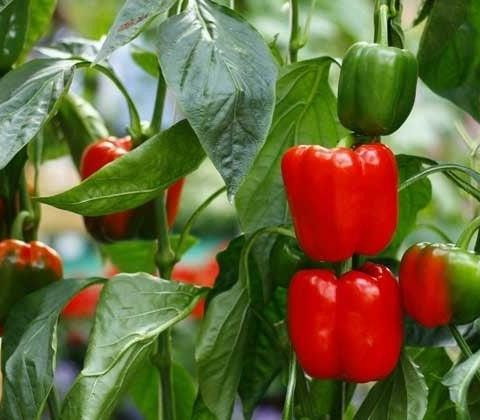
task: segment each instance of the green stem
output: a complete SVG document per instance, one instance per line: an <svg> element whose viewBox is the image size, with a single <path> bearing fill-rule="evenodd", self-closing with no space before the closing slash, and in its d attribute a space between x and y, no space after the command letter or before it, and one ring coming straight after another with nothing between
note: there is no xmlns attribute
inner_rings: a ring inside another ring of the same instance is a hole
<svg viewBox="0 0 480 420"><path fill-rule="evenodd" d="M389 7L387 4L380 4L377 14L378 22L378 30L376 31L375 42L383 46L389 46L388 37L388 29Z"/></svg>
<svg viewBox="0 0 480 420"><path fill-rule="evenodd" d="M12 226L11 233L11 238L21 240L23 241L27 239L25 236L25 225L33 223L33 219L31 213L23 209L16 217Z"/></svg>
<svg viewBox="0 0 480 420"><path fill-rule="evenodd" d="M340 392L337 399L336 398L336 403L333 409L331 417L332 420L343 420L344 417L345 405L346 383L342 381L340 384Z"/></svg>
<svg viewBox="0 0 480 420"><path fill-rule="evenodd" d="M233 10L235 10L235 0L230 0L230 8Z"/></svg>
<svg viewBox="0 0 480 420"><path fill-rule="evenodd" d="M50 415L50 420L59 420L60 418L60 407L58 398L55 387L53 385L52 387L47 398L47 403Z"/></svg>
<svg viewBox="0 0 480 420"><path fill-rule="evenodd" d="M295 355L292 350L291 354L289 366L289 376L284 406L282 416L282 420L293 420L294 404L294 394L295 392L297 367Z"/></svg>
<svg viewBox="0 0 480 420"><path fill-rule="evenodd" d="M300 30L299 25L299 11L298 0L290 0L290 28L289 51L289 62L292 63L296 62L298 58L299 42L299 34Z"/></svg>
<svg viewBox="0 0 480 420"><path fill-rule="evenodd" d="M138 111L131 97L125 87L112 70L108 68L101 65L96 64L92 68L99 71L110 79L123 95L127 103L128 108L130 117L130 133L135 146L140 143L144 140L143 138L141 126L141 122ZM91 65L90 63L81 63L77 65L78 68L85 67Z"/></svg>
<svg viewBox="0 0 480 420"><path fill-rule="evenodd" d="M449 329L456 342L458 346L461 350L465 358L470 358L473 354L473 353L468 344L456 326L452 325L449 325ZM476 378L480 381L480 374L477 370L476 374Z"/></svg>
<svg viewBox="0 0 480 420"><path fill-rule="evenodd" d="M449 170L453 170L462 172L468 175L475 180L480 180L480 174L470 168L461 165L455 164L440 164L427 168L408 179L402 182L398 189L399 192L410 186L420 180L433 174L437 172L443 172Z"/></svg>
<svg viewBox="0 0 480 420"><path fill-rule="evenodd" d="M222 187L210 196L195 210L186 223L184 227L177 245L175 252L175 262L179 261L181 251L195 222L204 209L208 207L212 201L213 201L220 195L226 191L226 187Z"/></svg>
<svg viewBox="0 0 480 420"><path fill-rule="evenodd" d="M169 279L175 262L175 256L172 250L169 238L169 231L166 211L165 198L165 193L164 193L155 200L155 212L157 231L157 250L155 258L160 277L165 279Z"/></svg>
<svg viewBox="0 0 480 420"><path fill-rule="evenodd" d="M163 115L166 92L166 84L160 66L159 68L159 75L156 94L154 107L152 115L151 120L150 126L148 130L148 136L150 137L156 134L161 130Z"/></svg>
<svg viewBox="0 0 480 420"><path fill-rule="evenodd" d="M173 420L176 418L175 405L174 403L175 399L173 384L172 355L171 342L171 336L170 329L168 329L159 335L157 351L153 358L153 362L158 369L160 378L159 389L159 409L158 418L164 420Z"/></svg>
<svg viewBox="0 0 480 420"><path fill-rule="evenodd" d="M474 234L480 227L480 216L478 216L469 223L460 235L456 243L458 247L463 249L467 249Z"/></svg>

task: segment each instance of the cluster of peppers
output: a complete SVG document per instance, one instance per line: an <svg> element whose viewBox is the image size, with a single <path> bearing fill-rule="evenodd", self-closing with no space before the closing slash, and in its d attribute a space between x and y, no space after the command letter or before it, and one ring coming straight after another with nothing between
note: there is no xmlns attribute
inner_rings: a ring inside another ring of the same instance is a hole
<svg viewBox="0 0 480 420"><path fill-rule="evenodd" d="M293 147L286 152L282 161L282 173L288 202L299 247L286 238L278 240L272 250L272 261L284 261L271 272L282 279L278 283L288 287L288 329L293 348L304 371L314 378L344 380L358 383L383 379L391 373L397 364L403 344L403 311L425 327L467 323L480 316L480 281L472 287L471 277L480 278L479 256L450 244L416 244L407 251L402 259L398 282L387 267L369 262L350 270L343 269L354 255L374 256L386 248L394 235L398 219L398 174L395 157L390 149L380 142L380 136L392 133L400 127L409 115L414 103L417 75L417 64L414 55L406 50L388 45L388 5L381 5L377 15L379 43L357 43L348 50L342 64L338 90L338 116L343 125L353 131L356 139L362 139L349 147L326 148L314 145Z"/></svg>

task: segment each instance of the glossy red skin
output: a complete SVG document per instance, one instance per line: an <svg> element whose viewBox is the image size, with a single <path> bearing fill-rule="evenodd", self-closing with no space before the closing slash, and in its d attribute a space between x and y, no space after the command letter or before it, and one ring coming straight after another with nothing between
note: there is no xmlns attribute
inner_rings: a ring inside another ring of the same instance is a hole
<svg viewBox="0 0 480 420"><path fill-rule="evenodd" d="M398 217L398 172L394 155L387 146L378 143L362 145L354 150L342 147L330 149L319 146L299 146L289 149L285 154L282 161L282 171L285 187L297 237L301 247L310 258L320 261L338 262L349 258L355 253L367 255L374 255L382 251L390 242L396 229Z"/></svg>
<svg viewBox="0 0 480 420"><path fill-rule="evenodd" d="M403 323L400 293L398 285L393 275L386 267L367 262L358 270L348 272L337 279L331 271L322 269L303 270L294 275L288 293L288 328L292 344L300 364L306 373L315 378L344 380L359 383L380 380L386 377L394 370L399 358L403 341Z"/></svg>
<svg viewBox="0 0 480 420"><path fill-rule="evenodd" d="M406 312L419 323L430 328L449 324L452 318L452 306L450 300L450 294L448 282L445 276L447 270L446 263L446 253L449 251L427 247L423 249L419 246L415 246L410 248L404 255L401 262L399 274L403 304Z"/></svg>
<svg viewBox="0 0 480 420"><path fill-rule="evenodd" d="M38 241L32 241L29 243L14 239L7 239L0 242L0 261L8 258L16 264L20 269L33 267L32 268L39 270L45 269L53 271L59 279L63 276L63 267L61 258L57 252L52 248Z"/></svg>
<svg viewBox="0 0 480 420"><path fill-rule="evenodd" d="M131 137L128 136L123 138L108 137L100 140L88 146L85 150L82 157L80 171L82 180L88 177L107 164L122 156L132 150L133 146ZM100 232L99 238L101 237L113 241L125 239L129 239L130 234L129 230L130 224L135 216L137 209L114 213L108 215L96 217L85 217L85 223L89 231L93 233ZM184 179L182 178L171 186L167 191L166 203L168 224L171 228L175 221L179 206L182 191L184 183ZM148 218L154 221L154 207L151 203L147 203L145 209L152 215Z"/></svg>

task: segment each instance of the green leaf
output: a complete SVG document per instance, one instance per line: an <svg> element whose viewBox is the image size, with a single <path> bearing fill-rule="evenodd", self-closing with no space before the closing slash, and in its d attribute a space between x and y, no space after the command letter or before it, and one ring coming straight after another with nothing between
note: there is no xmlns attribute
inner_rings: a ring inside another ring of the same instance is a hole
<svg viewBox="0 0 480 420"><path fill-rule="evenodd" d="M22 56L26 56L37 42L47 31L52 23L52 17L57 4L57 0L34 0L30 2L28 20L28 27L22 52Z"/></svg>
<svg viewBox="0 0 480 420"><path fill-rule="evenodd" d="M245 418L250 418L256 406L264 396L273 379L279 374L282 368L288 366L288 340L285 326L286 304L286 289L277 289L271 301L265 306L261 312L253 311L254 322L249 332L249 337L246 351L244 356L243 369L238 391L241 399ZM272 358L272 351L278 356Z"/></svg>
<svg viewBox="0 0 480 420"><path fill-rule="evenodd" d="M132 273L141 271L151 273L156 272L155 259L155 254L157 250L157 246L156 241L135 240L133 241L121 241L110 244L101 245L101 249L109 258L113 264L119 271ZM186 240L184 249L179 253L182 255L191 247L197 243L197 239L189 235ZM179 242L179 235L171 235L170 241L173 248Z"/></svg>
<svg viewBox="0 0 480 420"><path fill-rule="evenodd" d="M288 219L288 211L281 173L281 160L285 151L292 146L300 144L319 144L329 147L335 146L338 140L346 134L338 120L336 108L336 100L328 82L330 66L334 62L329 56L302 62L287 68L277 84L277 98L272 127L268 137L244 183L236 196L236 205L242 227L248 232L267 226L284 224Z"/></svg>
<svg viewBox="0 0 480 420"><path fill-rule="evenodd" d="M5 332L2 342L2 357L3 393L1 419L40 419L48 396L53 384L53 378L56 361L57 341L57 324L59 315L62 309L72 297L83 289L95 283L101 283L104 279L95 278L83 280L71 279L58 281L49 286L27 296L14 307L6 323Z"/></svg>
<svg viewBox="0 0 480 420"><path fill-rule="evenodd" d="M423 2L419 10L415 19L414 18L413 26L416 26L425 20L429 15L432 9L435 2L435 0L423 0Z"/></svg>
<svg viewBox="0 0 480 420"><path fill-rule="evenodd" d="M449 398L448 390L439 380L449 371L453 364L450 358L444 348L426 348L408 352L412 355L413 361L418 365L425 377L428 390L428 408L423 420L438 420L445 408L453 405Z"/></svg>
<svg viewBox="0 0 480 420"><path fill-rule="evenodd" d="M8 73L4 78L0 79L0 131L2 135L0 142L2 150L0 157L0 169L5 167L14 156L21 149L37 134L52 112L58 100L71 83L74 67L80 61L72 60L38 59L29 62L13 71Z"/></svg>
<svg viewBox="0 0 480 420"><path fill-rule="evenodd" d="M65 140L70 150L71 156L78 170L79 169L83 152L88 145L97 140L108 136L108 132L104 120L96 109L88 102L79 96L72 93L70 93L62 97L58 108L58 112L54 119L58 121Z"/></svg>
<svg viewBox="0 0 480 420"><path fill-rule="evenodd" d="M196 169L204 159L204 153L193 131L185 120L165 131L149 139L133 150L105 166L77 186L65 192L49 197L41 197L37 199L42 202L66 210L86 216L96 216L125 210L137 207L154 198L168 186Z"/></svg>
<svg viewBox="0 0 480 420"><path fill-rule="evenodd" d="M102 47L95 60L96 64L109 56L113 52L120 47L126 44L136 37L149 22L157 16L167 11L176 1L174 0L158 0L154 1L148 0L126 0L109 31Z"/></svg>
<svg viewBox="0 0 480 420"><path fill-rule="evenodd" d="M11 4L13 0L0 0L0 12L1 12L10 4Z"/></svg>
<svg viewBox="0 0 480 420"><path fill-rule="evenodd" d="M429 88L439 95L448 99L480 121L480 103L478 99L480 95L480 2L469 0L453 0L449 1L435 1L431 9L429 19L422 36L418 53L419 75Z"/></svg>
<svg viewBox="0 0 480 420"><path fill-rule="evenodd" d="M397 228L393 239L389 246L382 254L382 256L395 256L404 239L414 228L416 221L418 212L429 204L432 197L432 189L431 184L428 178L424 178L419 181L402 190L399 195L399 215ZM421 159L414 156L404 155L398 155L396 156L399 173L400 183L414 175L422 170L422 163Z"/></svg>
<svg viewBox="0 0 480 420"><path fill-rule="evenodd" d="M0 76L8 72L19 57L22 52L26 37L29 14L29 9L34 1L28 0L15 0L3 9L0 2Z"/></svg>
<svg viewBox="0 0 480 420"><path fill-rule="evenodd" d="M425 382L425 379L419 369L406 354L403 354L394 372L386 379L375 384L368 394L355 416L353 420L383 420L387 418L391 420L415 420L422 419L427 409L428 399L428 389Z"/></svg>
<svg viewBox="0 0 480 420"><path fill-rule="evenodd" d="M159 66L159 62L157 57L155 53L134 45L131 49L131 55L134 62L142 69L148 74L158 79L160 73Z"/></svg>
<svg viewBox="0 0 480 420"><path fill-rule="evenodd" d="M469 388L473 378L480 368L480 350L466 360L459 364L453 367L453 369L446 375L442 381L443 384L449 388L450 398L455 403L457 415L457 419L462 420L470 419L467 398Z"/></svg>
<svg viewBox="0 0 480 420"><path fill-rule="evenodd" d="M104 287L97 310L84 367L65 399L61 416L62 420L98 420L109 419L124 390L141 366L145 364L154 349L158 335L166 329L187 316L204 293L203 289L175 282L159 279L144 273L137 274L120 274L111 279Z"/></svg>
<svg viewBox="0 0 480 420"><path fill-rule="evenodd" d="M193 7L185 12L170 18L160 25L156 44L163 73L169 87L174 91L183 111L190 122L207 154L227 184L229 195L235 194L266 138L271 121L274 102L274 93L277 70L269 49L257 31L239 15L230 9L216 4L209 0L199 0L193 3Z"/></svg>
<svg viewBox="0 0 480 420"><path fill-rule="evenodd" d="M151 362L147 362L135 376L134 382L131 387L129 393L137 407L146 420L158 420L158 397L159 375L158 371ZM180 365L174 362L172 372L175 401L175 412L177 420L191 420L193 407L196 395L196 390L191 375Z"/></svg>

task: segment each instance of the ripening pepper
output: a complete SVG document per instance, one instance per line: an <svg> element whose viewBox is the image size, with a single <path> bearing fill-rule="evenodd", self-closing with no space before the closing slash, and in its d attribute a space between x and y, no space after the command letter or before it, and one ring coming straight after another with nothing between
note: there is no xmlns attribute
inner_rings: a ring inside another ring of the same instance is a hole
<svg viewBox="0 0 480 420"><path fill-rule="evenodd" d="M407 50L378 44L360 42L351 46L343 59L338 88L338 115L342 124L349 129L359 134L372 136L387 135L397 130L404 122L412 110L415 98L417 77L417 62L415 56Z"/></svg>
<svg viewBox="0 0 480 420"><path fill-rule="evenodd" d="M63 271L61 258L55 250L38 241L34 241L27 243L19 240L11 239L7 239L0 242L0 322L3 323L9 311L15 303L27 294L32 292L62 278Z"/></svg>
<svg viewBox="0 0 480 420"><path fill-rule="evenodd" d="M101 242L107 242L132 239L139 237L143 239L154 239L156 234L154 201L151 201L137 208L102 216L84 217L84 221L88 232L97 240ZM107 164L127 153L133 148L132 139L128 136L123 138L108 137L100 140L88 146L82 156L80 168L82 180L88 177ZM166 200L167 216L168 225L171 227L174 223L178 210L184 179L180 179L168 188Z"/></svg>
<svg viewBox="0 0 480 420"><path fill-rule="evenodd" d="M371 263L366 263L358 270L350 271L337 278L331 270L319 269L298 271L293 278L288 291L288 304L287 311L289 335L298 360L304 371L314 378L323 379L336 379L359 383L384 379L393 371L399 358L403 340L403 322L400 292L395 278L386 267Z"/></svg>
<svg viewBox="0 0 480 420"><path fill-rule="evenodd" d="M373 255L382 251L391 240L396 228L398 216L398 173L394 155L388 147L379 143L362 145L354 150L342 147L330 149L319 146L296 146L286 152L282 161L282 172L289 205L293 220L297 238L301 247L311 259L337 262L350 258L354 253Z"/></svg>
<svg viewBox="0 0 480 420"><path fill-rule="evenodd" d="M480 256L451 244L441 244L419 243L409 248L404 255L400 264L399 279L405 311L415 320L426 327L434 327L452 324L463 324L471 322L480 316Z"/></svg>

